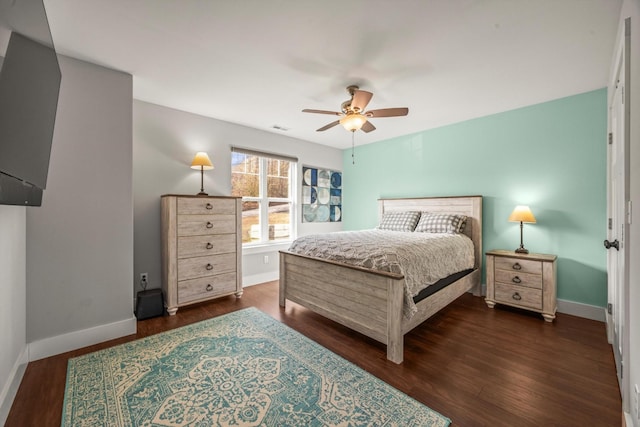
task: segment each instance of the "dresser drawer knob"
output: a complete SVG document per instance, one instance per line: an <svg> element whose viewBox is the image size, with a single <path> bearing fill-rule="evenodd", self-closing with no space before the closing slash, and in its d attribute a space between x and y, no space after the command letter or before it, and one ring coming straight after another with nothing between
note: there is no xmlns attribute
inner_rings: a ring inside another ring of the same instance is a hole
<svg viewBox="0 0 640 427"><path fill-rule="evenodd" d="M521 270L522 268L522 266L518 263L517 262L511 267L515 270Z"/></svg>
<svg viewBox="0 0 640 427"><path fill-rule="evenodd" d="M206 249L212 249L213 247L213 246L209 241L206 245Z"/></svg>
<svg viewBox="0 0 640 427"><path fill-rule="evenodd" d="M209 263L206 266L206 270L211 270L213 269L213 265Z"/></svg>
<svg viewBox="0 0 640 427"><path fill-rule="evenodd" d="M213 209L213 205L211 203L207 203L207 207L206 205L205 207L210 210Z"/></svg>
<svg viewBox="0 0 640 427"><path fill-rule="evenodd" d="M213 289L212 285L210 284L209 283L206 287L206 291L212 291Z"/></svg>
<svg viewBox="0 0 640 427"><path fill-rule="evenodd" d="M512 282L516 283L520 283L523 281L517 276L516 276L512 278Z"/></svg>
<svg viewBox="0 0 640 427"><path fill-rule="evenodd" d="M207 228L209 229L213 227L213 222L212 224L209 220L206 225L206 229Z"/></svg>
<svg viewBox="0 0 640 427"><path fill-rule="evenodd" d="M514 300L518 301L522 299L522 298L519 294L518 292L515 292L512 297Z"/></svg>

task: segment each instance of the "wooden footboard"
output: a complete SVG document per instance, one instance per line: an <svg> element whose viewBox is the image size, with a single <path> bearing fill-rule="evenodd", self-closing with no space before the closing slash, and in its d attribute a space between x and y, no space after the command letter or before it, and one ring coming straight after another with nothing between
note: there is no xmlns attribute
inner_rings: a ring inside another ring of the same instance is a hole
<svg viewBox="0 0 640 427"><path fill-rule="evenodd" d="M326 317L387 345L387 358L397 363L401 363L403 358L403 342L402 321L404 277L398 274L377 272L334 262L281 251L280 256L280 306L284 307L287 299L302 305Z"/></svg>
<svg viewBox="0 0 640 427"><path fill-rule="evenodd" d="M478 288L480 281L480 271L476 270L417 304L418 311L410 320L403 317L404 287L404 276L396 274L372 271L344 264L281 251L280 256L279 305L285 307L287 299L380 342L387 345L387 358L396 363L403 362L403 347L404 335L433 315L464 293Z"/></svg>

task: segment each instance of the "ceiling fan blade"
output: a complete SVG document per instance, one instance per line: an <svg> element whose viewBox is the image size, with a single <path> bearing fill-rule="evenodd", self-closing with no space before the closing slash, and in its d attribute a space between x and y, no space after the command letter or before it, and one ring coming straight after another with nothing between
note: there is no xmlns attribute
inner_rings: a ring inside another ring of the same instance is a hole
<svg viewBox="0 0 640 427"><path fill-rule="evenodd" d="M408 113L408 108L405 107L401 108L391 108L372 110L366 112L365 115L368 117L385 117L406 116Z"/></svg>
<svg viewBox="0 0 640 427"><path fill-rule="evenodd" d="M354 90L354 94L350 104L351 109L360 111L360 112L364 111L364 110L371 99L373 95L371 92L360 90Z"/></svg>
<svg viewBox="0 0 640 427"><path fill-rule="evenodd" d="M341 122L338 120L335 121L330 123L316 130L319 132L324 131L333 127L339 124Z"/></svg>
<svg viewBox="0 0 640 427"><path fill-rule="evenodd" d="M331 115L335 115L339 116L343 114L342 113L338 112L323 110L307 109L303 109L302 112L311 113L326 114Z"/></svg>
<svg viewBox="0 0 640 427"><path fill-rule="evenodd" d="M376 128L370 121L366 121L361 128L361 130L367 133L368 133L377 129Z"/></svg>

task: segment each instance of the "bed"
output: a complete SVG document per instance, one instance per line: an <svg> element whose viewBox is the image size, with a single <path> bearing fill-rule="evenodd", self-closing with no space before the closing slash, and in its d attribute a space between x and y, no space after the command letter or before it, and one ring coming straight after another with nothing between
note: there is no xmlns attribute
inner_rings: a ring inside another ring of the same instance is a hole
<svg viewBox="0 0 640 427"><path fill-rule="evenodd" d="M422 211L466 215L467 219L463 232L473 243L473 267L470 272L429 296L415 303L415 313L410 317L405 316L405 276L401 273L375 270L342 262L314 257L286 251L280 251L279 304L285 308L287 299L382 343L387 345L387 358L396 363L402 363L404 335L467 291L480 296L480 287L482 260L482 196L465 196L460 197L443 197L384 199L378 200L378 216L381 220L385 214L391 212Z"/></svg>

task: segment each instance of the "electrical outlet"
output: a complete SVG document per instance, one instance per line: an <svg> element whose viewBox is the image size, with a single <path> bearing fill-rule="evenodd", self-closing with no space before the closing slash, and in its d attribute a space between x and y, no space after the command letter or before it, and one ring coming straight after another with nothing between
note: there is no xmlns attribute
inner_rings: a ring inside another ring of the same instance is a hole
<svg viewBox="0 0 640 427"><path fill-rule="evenodd" d="M270 263L269 262L269 257L268 255L264 255L263 259L263 263L266 264Z"/></svg>
<svg viewBox="0 0 640 427"><path fill-rule="evenodd" d="M141 273L140 276L140 282L142 285L146 285L148 282L148 273Z"/></svg>

